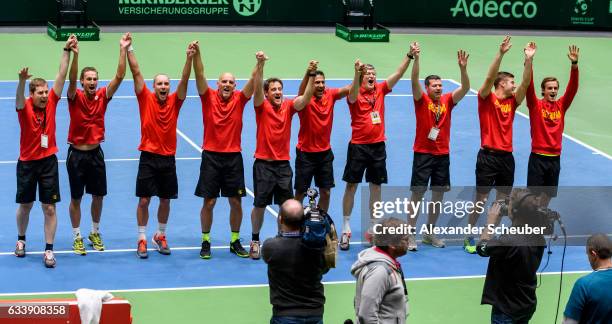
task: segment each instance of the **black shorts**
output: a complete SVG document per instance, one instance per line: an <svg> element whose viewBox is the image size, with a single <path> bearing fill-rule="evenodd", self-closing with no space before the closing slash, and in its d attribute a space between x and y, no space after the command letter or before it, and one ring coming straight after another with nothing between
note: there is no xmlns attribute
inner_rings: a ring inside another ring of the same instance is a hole
<svg viewBox="0 0 612 324"><path fill-rule="evenodd" d="M335 187L334 179L333 164L334 156L331 149L320 152L305 152L296 148L295 173L295 187L296 192L305 192L310 187L313 177L315 182L316 187L329 189Z"/></svg>
<svg viewBox="0 0 612 324"><path fill-rule="evenodd" d="M199 180L195 191L195 195L203 198L218 198L220 192L222 197L244 197L246 194L245 188L243 158L241 152L235 152L227 153L219 152L203 151L201 160Z"/></svg>
<svg viewBox="0 0 612 324"><path fill-rule="evenodd" d="M435 155L431 154L414 152L411 182L411 191L416 192L425 192L429 183L432 190L435 191L443 191L445 192L450 190L450 174L449 170L450 162L449 155Z"/></svg>
<svg viewBox="0 0 612 324"><path fill-rule="evenodd" d="M512 152L493 151L484 149L480 149L478 153L476 167L476 181L477 191L480 193L489 193L493 186L495 186L499 192L500 191L510 195L514 181L515 163Z"/></svg>
<svg viewBox="0 0 612 324"><path fill-rule="evenodd" d="M60 194L58 168L58 161L56 155L52 155L41 159L29 161L18 161L16 170L17 176L17 182L16 203L23 204L34 202L36 199L36 190L38 185L39 202L46 204L53 204L60 201Z"/></svg>
<svg viewBox="0 0 612 324"><path fill-rule="evenodd" d="M275 204L280 205L289 199L293 198L292 180L293 172L288 161L268 161L256 159L253 165L253 175L254 191L255 195L254 202L255 207L263 208L272 204L273 200Z"/></svg>
<svg viewBox="0 0 612 324"><path fill-rule="evenodd" d="M175 160L175 156L166 156L148 152L142 151L140 157L136 186L136 196L141 197L148 197L157 196L164 199L174 199L178 198L178 185Z"/></svg>
<svg viewBox="0 0 612 324"><path fill-rule="evenodd" d="M377 142L379 143L365 144L355 144L349 143L347 151L347 160L343 176L343 181L350 183L361 183L365 170L365 177L367 182L379 185L383 183L387 183L386 154L385 142Z"/></svg>
<svg viewBox="0 0 612 324"><path fill-rule="evenodd" d="M104 158L104 154L100 146L94 149L87 151L78 150L70 146L68 149L68 154L66 164L69 180L72 199L81 199L84 193L99 196L105 196L107 193L107 188L106 171Z"/></svg>
<svg viewBox="0 0 612 324"><path fill-rule="evenodd" d="M544 192L550 197L556 197L557 195L559 178L561 168L560 161L560 156L545 156L531 152L529 159L528 166L527 185L532 191L537 193Z"/></svg>

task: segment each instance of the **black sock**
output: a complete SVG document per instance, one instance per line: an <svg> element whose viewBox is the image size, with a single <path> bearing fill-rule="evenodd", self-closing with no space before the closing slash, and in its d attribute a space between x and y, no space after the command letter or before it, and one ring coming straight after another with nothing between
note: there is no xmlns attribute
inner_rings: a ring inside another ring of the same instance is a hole
<svg viewBox="0 0 612 324"><path fill-rule="evenodd" d="M259 233L252 233L252 241L259 241Z"/></svg>
<svg viewBox="0 0 612 324"><path fill-rule="evenodd" d="M26 240L26 236L24 235L18 235L18 240L24 241Z"/></svg>
<svg viewBox="0 0 612 324"><path fill-rule="evenodd" d="M45 250L51 250L52 252L53 248L53 244L46 243Z"/></svg>

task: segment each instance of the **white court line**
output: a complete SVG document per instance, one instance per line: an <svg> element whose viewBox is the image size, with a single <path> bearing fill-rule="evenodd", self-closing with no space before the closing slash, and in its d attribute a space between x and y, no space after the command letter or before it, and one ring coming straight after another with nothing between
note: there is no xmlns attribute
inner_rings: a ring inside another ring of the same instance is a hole
<svg viewBox="0 0 612 324"><path fill-rule="evenodd" d="M139 161L139 158L117 158L113 159L106 159L103 161L108 162L114 162L135 161ZM176 157L175 160L199 160L202 158L200 157ZM18 162L15 160L13 161L0 161L0 164L15 164ZM67 161L65 160L58 160L59 163L64 163Z"/></svg>
<svg viewBox="0 0 612 324"><path fill-rule="evenodd" d="M177 128L177 134L178 134L194 148L199 152L202 153L203 150L192 140L188 137L181 131ZM268 205L266 208L273 216L277 218L278 217L278 213ZM245 186L246 191L251 197L255 198L254 194L249 188Z"/></svg>
<svg viewBox="0 0 612 324"><path fill-rule="evenodd" d="M612 160L612 156L577 139L569 135L564 132L562 135L566 138L594 152L594 154L602 155L603 156L610 160ZM529 116L526 114L517 110L516 114L525 118L529 119ZM457 85L461 85L459 82L453 79L444 79ZM474 89L470 89L470 91L477 95L478 93L479 92Z"/></svg>
<svg viewBox="0 0 612 324"><path fill-rule="evenodd" d="M155 288L133 289L119 289L115 290L111 289L104 289L113 293L146 292L175 291L209 290L218 289L252 288L259 288L268 287L268 284L254 284L250 285L230 285L208 286L183 287L167 288ZM458 276L436 277L429 277L409 278L405 280L409 282L414 281L450 280L469 279L474 279L485 278L485 275L473 275L471 276ZM62 291L60 292L39 292L17 293L0 293L1 297L12 296L48 295L70 294L71 295L75 293L74 291ZM350 280L348 281L323 281L323 285L354 284L355 280ZM590 273L593 271L564 271L563 274L581 274ZM542 275L559 275L561 272L543 272Z"/></svg>

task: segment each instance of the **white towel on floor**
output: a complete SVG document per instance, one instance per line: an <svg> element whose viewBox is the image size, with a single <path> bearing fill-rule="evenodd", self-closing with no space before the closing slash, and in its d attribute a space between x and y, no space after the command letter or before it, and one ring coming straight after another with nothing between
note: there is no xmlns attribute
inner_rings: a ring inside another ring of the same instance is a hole
<svg viewBox="0 0 612 324"><path fill-rule="evenodd" d="M80 289L75 292L77 298L78 306L80 314L81 324L99 324L102 308L102 303L109 300L113 298L113 295L106 291L100 291L88 289Z"/></svg>

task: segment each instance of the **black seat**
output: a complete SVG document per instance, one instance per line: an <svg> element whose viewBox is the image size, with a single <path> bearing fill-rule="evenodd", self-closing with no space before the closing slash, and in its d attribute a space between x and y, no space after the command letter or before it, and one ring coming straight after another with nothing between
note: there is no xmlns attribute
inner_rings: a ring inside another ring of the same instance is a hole
<svg viewBox="0 0 612 324"><path fill-rule="evenodd" d="M87 13L87 0L56 0L57 6L57 27L59 28L63 25L65 21L64 16L74 17L75 22L76 27L87 27L88 22Z"/></svg>
<svg viewBox="0 0 612 324"><path fill-rule="evenodd" d="M350 18L353 17L361 18L363 25L364 29L374 29L374 0L342 0L343 5L344 9L344 25L348 27L350 22Z"/></svg>

